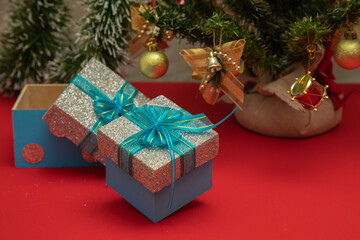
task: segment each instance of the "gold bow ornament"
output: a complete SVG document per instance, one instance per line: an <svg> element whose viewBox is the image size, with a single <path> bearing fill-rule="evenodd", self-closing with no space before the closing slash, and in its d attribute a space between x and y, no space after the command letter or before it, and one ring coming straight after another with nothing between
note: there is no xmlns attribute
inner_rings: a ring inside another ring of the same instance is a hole
<svg viewBox="0 0 360 240"><path fill-rule="evenodd" d="M156 40L160 49L164 49L168 47L167 42L173 39L174 35L173 31L167 30L164 28L161 29L156 25L158 21L158 16L155 9L149 6L142 4L137 3L130 6L131 20L131 28L136 31L137 31L137 35L129 41L129 52L134 58L142 53L141 49L144 49L144 46L149 42L150 38L156 38ZM155 14L155 24L150 24L141 14L149 10Z"/></svg>
<svg viewBox="0 0 360 240"><path fill-rule="evenodd" d="M199 48L195 49L181 50L180 54L192 69L193 73L192 75L194 79L198 79L199 76L202 76L202 80L199 89L203 97L208 104L213 104L217 103L221 91L234 103L241 109L242 109L244 94L244 86L236 76L244 71L244 61L240 65L241 58L245 44L245 39L240 39L240 40L229 42L222 45L216 46L214 50L210 48Z"/></svg>

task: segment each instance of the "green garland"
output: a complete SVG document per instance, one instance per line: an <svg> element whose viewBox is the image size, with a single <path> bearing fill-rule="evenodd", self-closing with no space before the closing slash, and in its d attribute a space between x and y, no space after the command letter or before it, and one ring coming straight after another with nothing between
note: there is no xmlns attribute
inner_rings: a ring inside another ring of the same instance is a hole
<svg viewBox="0 0 360 240"><path fill-rule="evenodd" d="M129 62L127 55L127 37L130 30L130 13L129 8L132 1L126 0L86 0L85 4L89 12L82 20L80 24L81 28L79 35L63 53L62 57L58 59L56 66L57 71L52 76L52 80L60 82L67 82L71 81L75 74L93 57L102 62L116 72L121 73L121 67Z"/></svg>

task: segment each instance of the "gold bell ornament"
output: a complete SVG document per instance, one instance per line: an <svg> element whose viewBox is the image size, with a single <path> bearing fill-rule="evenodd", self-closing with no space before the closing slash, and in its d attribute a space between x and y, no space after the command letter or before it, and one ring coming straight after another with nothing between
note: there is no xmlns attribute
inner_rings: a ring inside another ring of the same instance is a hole
<svg viewBox="0 0 360 240"><path fill-rule="evenodd" d="M168 68L168 60L166 56L163 52L158 50L157 43L155 38L150 38L149 42L145 45L147 45L147 51L142 54L139 61L139 67L141 72L147 77L151 79L156 79L161 77L167 72Z"/></svg>
<svg viewBox="0 0 360 240"><path fill-rule="evenodd" d="M208 71L212 73L216 72L221 71L222 67L222 66L219 61L214 55L213 52L210 52L210 56L208 58Z"/></svg>
<svg viewBox="0 0 360 240"><path fill-rule="evenodd" d="M344 39L340 40L334 49L334 58L337 64L341 67L345 69L351 70L360 67L360 39L357 38L357 34L352 28L348 28L348 29L344 34Z"/></svg>
<svg viewBox="0 0 360 240"><path fill-rule="evenodd" d="M179 53L193 70L192 78L201 80L199 90L207 103L212 105L218 102L219 95L222 92L235 104L241 109L242 108L244 92L243 91L243 84L236 76L243 72L243 63L239 65L245 44L244 38L236 41L228 42L224 44L220 43L216 47L214 43L214 48L201 48L182 50Z"/></svg>

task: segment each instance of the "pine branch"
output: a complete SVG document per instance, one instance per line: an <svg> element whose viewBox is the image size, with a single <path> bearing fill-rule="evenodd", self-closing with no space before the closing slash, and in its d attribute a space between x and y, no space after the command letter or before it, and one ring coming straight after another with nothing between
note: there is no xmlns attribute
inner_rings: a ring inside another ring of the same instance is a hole
<svg viewBox="0 0 360 240"><path fill-rule="evenodd" d="M296 54L302 55L307 46L311 44L315 44L319 45L322 43L324 36L331 32L330 26L326 24L321 22L320 18L314 18L306 15L303 19L298 19L293 23L289 25L289 32L286 40L290 47L290 50Z"/></svg>
<svg viewBox="0 0 360 240"><path fill-rule="evenodd" d="M68 11L62 0L55 0L50 2L45 0L34 1L30 0L15 1L15 7L10 14L10 20L9 31L1 36L0 63L0 92L10 93L15 90L19 90L27 83L43 83L49 81L48 76L49 64L59 54L61 45L66 41L64 30L69 19Z"/></svg>
<svg viewBox="0 0 360 240"><path fill-rule="evenodd" d="M93 57L99 60L118 73L120 73L121 66L125 65L130 61L127 55L127 41L130 25L130 0L87 0L85 3L90 12L81 20L81 29L79 35L72 44L64 55L56 64L58 69L57 73L53 75L55 81L69 82L82 66Z"/></svg>
<svg viewBox="0 0 360 240"><path fill-rule="evenodd" d="M358 23L359 22L360 14L360 1L358 0L353 0L349 1L344 1L334 8L328 10L325 17L326 18L328 23L332 25L332 29L336 30L341 28L342 27L347 25L347 21L346 16L348 16L348 21L350 25L353 25Z"/></svg>

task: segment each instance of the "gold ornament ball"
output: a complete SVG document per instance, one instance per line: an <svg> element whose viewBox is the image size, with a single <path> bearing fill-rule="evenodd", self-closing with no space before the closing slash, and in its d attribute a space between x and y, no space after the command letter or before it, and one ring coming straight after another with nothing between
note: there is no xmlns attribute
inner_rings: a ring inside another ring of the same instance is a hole
<svg viewBox="0 0 360 240"><path fill-rule="evenodd" d="M142 54L140 58L139 65L140 71L147 77L151 79L156 79L161 77L167 72L168 66L168 60L166 56L163 52L159 51L150 51Z"/></svg>
<svg viewBox="0 0 360 240"><path fill-rule="evenodd" d="M345 69L351 70L360 67L360 40L356 38L357 39L344 39L340 41L339 42L336 46L334 50L334 58L337 64L341 67Z"/></svg>

